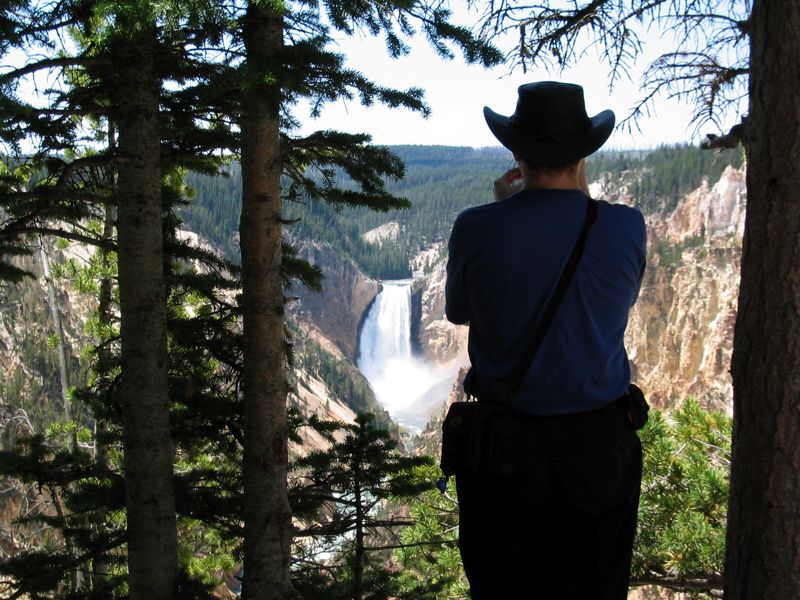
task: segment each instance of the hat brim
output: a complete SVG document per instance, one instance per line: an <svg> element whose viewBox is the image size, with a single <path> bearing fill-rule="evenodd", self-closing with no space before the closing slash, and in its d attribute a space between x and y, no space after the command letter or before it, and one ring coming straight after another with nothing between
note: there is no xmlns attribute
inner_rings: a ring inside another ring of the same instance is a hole
<svg viewBox="0 0 800 600"><path fill-rule="evenodd" d="M484 107L484 116L489 128L501 144L513 152L536 164L569 164L592 154L604 144L614 129L615 116L612 110L606 110L590 118L591 125L589 129L577 133L531 138L510 123L510 117L498 114L488 107Z"/></svg>

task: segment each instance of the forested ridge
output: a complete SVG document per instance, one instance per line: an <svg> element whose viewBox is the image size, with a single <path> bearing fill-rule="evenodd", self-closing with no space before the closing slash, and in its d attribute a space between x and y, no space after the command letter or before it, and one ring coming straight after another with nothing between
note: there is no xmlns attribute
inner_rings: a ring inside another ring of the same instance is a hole
<svg viewBox="0 0 800 600"><path fill-rule="evenodd" d="M289 235L295 241L311 240L329 243L342 254L352 259L367 274L380 280L410 277L409 259L421 249L447 240L455 216L466 208L490 201L492 181L513 164L511 154L501 147L481 148L406 145L390 147L405 162L405 178L387 185L390 193L411 200L410 208L376 212L366 208L336 207L300 198L286 204L284 215L288 221L297 221L286 228ZM674 209L679 199L706 181L715 182L727 166L742 167L743 157L740 150L706 151L690 145L668 145L651 150L603 151L591 156L586 167L589 182L602 182L606 190L623 190L644 213L665 213ZM240 172L237 163L232 163L226 169L227 177L188 174L187 183L197 191L194 200L180 212L186 226L214 244L231 260L238 261L238 241L236 236L240 206ZM400 235L383 243L369 243L362 238L363 234L390 221L400 224Z"/></svg>

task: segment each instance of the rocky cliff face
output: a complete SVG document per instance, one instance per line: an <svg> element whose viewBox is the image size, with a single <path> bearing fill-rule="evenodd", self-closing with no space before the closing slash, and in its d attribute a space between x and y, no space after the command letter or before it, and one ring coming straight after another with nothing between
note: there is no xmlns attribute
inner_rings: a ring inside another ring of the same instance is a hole
<svg viewBox="0 0 800 600"><path fill-rule="evenodd" d="M8 559L23 550L39 546L52 535L37 523L18 522L18 520L43 514L53 517L56 513L52 496L34 483L25 483L15 479L3 477L0 481L0 553L0 560ZM34 428L25 410L8 407L0 401L0 451L9 452L16 450L18 443L34 435Z"/></svg>
<svg viewBox="0 0 800 600"><path fill-rule="evenodd" d="M34 256L17 258L15 264L33 275L17 283L0 282L0 398L0 403L14 403L25 408L33 422L38 426L41 414L57 410L63 403L58 354L59 345L64 345L67 386L75 384L75 380L80 374L80 354L89 342L84 329L91 308L85 295L78 291L68 276L54 279L52 297L48 292L48 284L43 274L41 254L37 252ZM75 244L59 250L53 243L46 243L46 251L54 267L71 258L86 260L87 254ZM53 318L53 310L58 311L61 328L60 335Z"/></svg>
<svg viewBox="0 0 800 600"><path fill-rule="evenodd" d="M302 247L299 252L300 257L321 268L324 276L322 292L313 292L305 288L296 288L290 294L299 297L299 301L290 305L289 309L291 313L301 320L313 323L320 329L326 338L332 341L351 361L355 361L357 350L357 337L361 322L368 308L380 291L380 284L376 281L364 276L352 262L339 256L331 247L325 244L309 244Z"/></svg>
<svg viewBox="0 0 800 600"><path fill-rule="evenodd" d="M738 292L738 279L745 206L744 173L729 168L714 185L704 184L681 201L670 215L649 218L649 264L639 299L632 312L626 338L636 380L645 388L657 406L671 406L690 394L709 407L728 409L731 398L731 383L728 373ZM311 243L301 249L300 256L321 267L325 276L324 291L318 294L301 288L290 292L300 299L290 304L290 310L300 323L312 324L320 336L352 363L356 357L359 326L380 289L380 283L363 275L351 261L343 258L327 245ZM57 391L55 361L45 341L52 332L43 281L32 280L9 302L9 284L5 284L6 300L0 321L0 396L34 385L43 391L36 402L51 403ZM414 335L419 354L434 362L467 364L467 327L451 325L444 317L445 251L441 244L422 252L413 266L417 276L413 287ZM66 283L59 291L59 302L67 319L65 335L75 357L83 343L83 321L80 297ZM599 196L618 201L636 202L623 193L596 188ZM325 399L314 403L313 412L327 403Z"/></svg>
<svg viewBox="0 0 800 600"><path fill-rule="evenodd" d="M289 404L300 411L306 417L314 416L320 420L329 421L338 421L344 423L354 423L356 416L355 412L332 394L326 383L318 378L298 370L294 370L295 389L289 396ZM319 433L307 427L299 428L297 433L301 441L301 444L290 443L290 455L305 455L316 450L326 448L329 444ZM341 433L335 437L342 438Z"/></svg>
<svg viewBox="0 0 800 600"><path fill-rule="evenodd" d="M445 300L446 260L439 260L429 274L415 280L413 291L414 304L419 315L418 325L415 329L416 344L425 358L434 362L443 363L456 359L464 363L469 362L466 355L468 327L452 325L445 317Z"/></svg>
<svg viewBox="0 0 800 600"><path fill-rule="evenodd" d="M705 407L729 411L732 403L732 386L729 370L737 305L741 248L746 198L744 172L729 168L713 186L704 185L688 195L666 219L649 219L649 264L638 302L632 310L626 338L635 377L649 393L655 406L670 407L689 396L696 397Z"/></svg>
<svg viewBox="0 0 800 600"><path fill-rule="evenodd" d="M14 264L32 275L15 284L6 281L0 282L0 451L13 452L19 443L39 433L55 418L61 418L65 409L61 377L66 376L65 386L81 384L86 371L81 362L81 353L91 341L84 328L91 311L91 303L68 275L47 280L41 253L36 251L33 256L15 258ZM25 518L43 514L54 517L57 513L54 491L35 483L27 483L3 476L0 480L0 561L13 556L23 550L39 547L53 539L54 534L51 529L36 522L24 522ZM48 268L56 269L69 259L86 262L91 254L86 247L74 244L65 247L46 240L44 245L48 258ZM60 346L65 352L63 369L57 356ZM58 311L59 330L54 319L54 311Z"/></svg>
<svg viewBox="0 0 800 600"><path fill-rule="evenodd" d="M740 244L744 229L746 194L745 173L728 166L717 183L709 188L707 181L699 188L687 196L661 226L658 222L651 224L651 229L656 231L656 235L675 243L685 242L688 238L705 237L709 244L714 245L721 243L728 245L737 239Z"/></svg>

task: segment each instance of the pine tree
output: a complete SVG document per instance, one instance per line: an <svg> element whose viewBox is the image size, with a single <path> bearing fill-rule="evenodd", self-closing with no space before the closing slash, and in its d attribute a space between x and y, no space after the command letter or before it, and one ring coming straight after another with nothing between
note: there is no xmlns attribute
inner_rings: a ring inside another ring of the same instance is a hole
<svg viewBox="0 0 800 600"><path fill-rule="evenodd" d="M170 600L173 596L178 564L173 475L173 446L169 431L169 407L167 381L166 299L161 213L162 209L159 113L159 83L156 71L156 23L149 18L149 3L130 6L140 14L131 15L124 9L118 16L117 28L110 44L111 61L117 77L112 103L119 132L118 211L117 215L119 283L121 323L121 366L120 399L123 423L124 470L126 488L129 582L132 599Z"/></svg>
<svg viewBox="0 0 800 600"><path fill-rule="evenodd" d="M496 51L447 21L448 12L423 3L379 5L356 3L322 3L305 8L252 0L243 9L237 4L231 5L231 13L236 14L242 29L231 32L234 40L242 39L242 60L234 74L243 92L241 106L228 104L218 113L241 115L242 213L240 224L243 287L242 306L245 345L243 381L245 420L245 545L243 597L247 598L294 597L289 575L291 522L286 489L286 386L284 372L284 300L280 276L283 199L305 199L384 210L406 206L408 202L387 193L383 177L398 178L403 174L402 163L387 150L368 146L369 137L322 130L300 139L290 137L283 127L296 124L288 108L300 98L309 98L313 106L358 94L363 103L378 102L425 111L420 90L399 91L375 85L360 74L344 68L342 57L325 48L331 40L329 27L323 24L320 12L326 12L332 28L350 34L357 28L385 34L389 51L397 56L406 50L401 37L410 33L410 19L417 19L434 46L445 56L449 53L447 41L459 45L469 60L487 63L500 59ZM333 176L340 169L349 181L340 186ZM236 103L229 94L218 101ZM281 175L288 177L288 184L281 188Z"/></svg>
<svg viewBox="0 0 800 600"><path fill-rule="evenodd" d="M4 139L19 155L4 182L2 204L10 218L4 223L3 237L10 251L25 252L25 236L35 233L57 236L118 251L121 328L121 357L98 351L98 393L104 397L94 405L98 426L95 457L55 447L43 436L33 438L19 456L4 456L4 472L46 483L61 507L57 516L43 520L64 533L65 548L47 554L33 553L3 566L18 582L16 594L56 589L63 593L62 576L95 561L92 576L73 580L67 589L72 594L119 590L119 572L109 552L126 541L130 572L127 582L132 598L171 598L175 592L178 568L167 352L166 276L171 270L169 254L182 250L164 239L164 208L175 200L162 196L162 186L181 161L203 166L197 155L204 137L185 128L168 138L161 127L173 123L159 114L159 103L165 99L163 82L181 63L166 35L181 29L158 28L151 3L96 3L45 5L7 2L3 15L10 46L40 48L51 55L3 74ZM54 72L62 84L47 91L48 106L35 108L14 94L15 87L29 72ZM115 141L104 151L81 152L87 129L105 121ZM106 270L101 288L99 329L108 334L112 293ZM78 53L47 42L74 26ZM113 242L110 222L95 230L90 223L107 216L116 205L119 244ZM124 480L115 471L121 466L108 450L113 440L124 442ZM126 530L108 516L120 511L120 498L127 496ZM21 152L23 144L35 144L32 156ZM5 273L17 277L21 274L11 268ZM102 191L92 184L103 181Z"/></svg>
<svg viewBox="0 0 800 600"><path fill-rule="evenodd" d="M800 58L800 6L793 2L767 2L755 1L751 18L750 109L745 138L748 201L743 246L741 281L731 369L734 391L733 455L726 568L725 597L734 600L763 597L797 597L800 593L800 523L796 517L800 511L800 479L797 468L800 459L800 373L797 368L800 358L800 207L796 200L800 161L795 146L800 130L796 107L800 97L796 86L787 85L786 68Z"/></svg>
<svg viewBox="0 0 800 600"><path fill-rule="evenodd" d="M416 496L431 487L431 481L417 475L414 469L433 463L430 457L403 456L398 450L398 443L386 430L376 427L374 414L361 413L352 425L313 421L309 424L327 436L330 444L326 449L314 451L296 460L293 465L294 481L292 492L295 514L313 524L300 533L301 538L311 538L322 546L315 548L313 542L305 545L307 554L298 581L306 598L346 598L358 600L391 596L396 583L384 568L370 559L371 554L389 550L396 545L380 543L390 532L409 523L408 519L396 514L384 514L379 509L386 508L388 500L403 501ZM334 547L335 564L320 563L319 550L325 552Z"/></svg>

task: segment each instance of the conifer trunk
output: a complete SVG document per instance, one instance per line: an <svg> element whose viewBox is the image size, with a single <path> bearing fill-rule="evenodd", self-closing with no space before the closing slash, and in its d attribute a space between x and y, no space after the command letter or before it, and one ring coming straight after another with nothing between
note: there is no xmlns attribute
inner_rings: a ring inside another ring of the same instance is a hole
<svg viewBox="0 0 800 600"><path fill-rule="evenodd" d="M734 396L733 452L725 576L725 596L727 600L747 600L800 598L800 205L800 87L797 80L797 66L800 62L800 4L795 0L755 0L751 23L750 108L746 139L748 204L745 228L738 315L736 324L732 365Z"/></svg>
<svg viewBox="0 0 800 600"><path fill-rule="evenodd" d="M355 493L354 498L356 514L355 551L353 571L353 600L362 600L364 591L363 587L364 573L364 564L366 556L364 523L366 518L361 483L360 460L354 464L354 473Z"/></svg>
<svg viewBox="0 0 800 600"><path fill-rule="evenodd" d="M114 54L117 85L116 105L120 164L118 178L118 257L121 327L122 374L120 384L126 493L130 598L134 600L166 600L173 598L177 565L177 548L173 477L173 449L170 436L167 374L166 313L162 229L160 138L158 110L158 85L155 73L155 29L119 17L120 38Z"/></svg>
<svg viewBox="0 0 800 600"><path fill-rule="evenodd" d="M280 93L278 68L282 59L283 37L283 16L272 7L254 2L248 6L244 27L247 66L241 127L242 143L242 209L240 227L242 278L244 426L244 570L243 597L249 600L264 599L276 600L295 597L290 578L291 515L287 491L287 453L284 327L284 304L281 273L281 160L279 126Z"/></svg>

